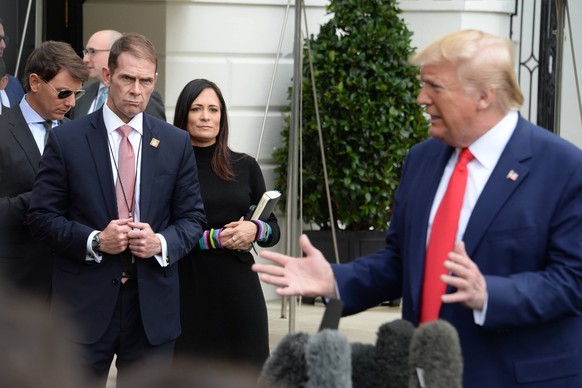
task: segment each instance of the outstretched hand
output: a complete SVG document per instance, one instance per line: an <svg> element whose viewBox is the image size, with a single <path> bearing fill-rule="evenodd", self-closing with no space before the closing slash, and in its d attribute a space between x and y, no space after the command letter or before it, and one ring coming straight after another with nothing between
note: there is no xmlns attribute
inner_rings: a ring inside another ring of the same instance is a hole
<svg viewBox="0 0 582 388"><path fill-rule="evenodd" d="M334 275L331 266L321 252L311 244L307 236L303 234L299 239L300 248L305 253L305 257L300 258L296 258L286 255L269 251L261 251L260 256L279 265L261 264L253 264L252 269L259 274L260 279L264 282L274 285L278 287L276 293L282 296L293 296L297 295L311 297L323 296L324 297L337 298L336 292Z"/></svg>

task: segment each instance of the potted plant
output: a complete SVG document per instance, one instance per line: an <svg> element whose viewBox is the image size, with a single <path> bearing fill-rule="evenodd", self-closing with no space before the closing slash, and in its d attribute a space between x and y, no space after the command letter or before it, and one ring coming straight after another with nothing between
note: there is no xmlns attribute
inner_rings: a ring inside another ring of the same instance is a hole
<svg viewBox="0 0 582 388"><path fill-rule="evenodd" d="M399 16L401 12L395 0L331 0L326 10L333 16L322 26L317 36L310 36L304 45L304 56L302 90L302 203L303 221L317 229L329 233L331 226L325 190L309 60L311 54L333 211L340 242L344 245L339 247L341 261L350 260L381 245L391 214L391 206L399 180L404 159L410 147L427 137L427 122L423 115L423 109L415 101L421 86L417 77L418 69L409 65L407 61L412 54L411 33ZM282 131L283 145L274 152L273 156L277 166L276 186L286 193L288 160L289 120L286 125ZM350 242L352 236L360 237L372 231L377 234L362 247L362 243ZM324 251L332 244L311 235L318 247ZM326 254L327 259L333 259L333 254ZM284 209L285 195L280 202Z"/></svg>

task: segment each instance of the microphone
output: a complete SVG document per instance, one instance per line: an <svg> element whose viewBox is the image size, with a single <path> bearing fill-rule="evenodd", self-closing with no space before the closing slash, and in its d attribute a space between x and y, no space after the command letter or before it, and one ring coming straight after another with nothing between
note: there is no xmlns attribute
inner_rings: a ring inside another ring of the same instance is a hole
<svg viewBox="0 0 582 388"><path fill-rule="evenodd" d="M376 378L378 382L377 387L396 388L406 387L409 380L409 372L408 368L410 344L415 330L414 326L407 320L398 319L381 325L378 331L375 349L375 360L376 364L375 371Z"/></svg>
<svg viewBox="0 0 582 388"><path fill-rule="evenodd" d="M308 381L304 388L352 388L351 348L347 338L335 330L325 329L313 336L308 340L305 351L305 356L307 363L307 369Z"/></svg>
<svg viewBox="0 0 582 388"><path fill-rule="evenodd" d="M421 325L415 330L410 344L409 365L410 378L408 388L462 388L463 363L459 338L456 330L449 322L439 319Z"/></svg>
<svg viewBox="0 0 582 388"><path fill-rule="evenodd" d="M337 330L339 326L339 322L342 314L343 308L343 304L340 299L331 298L326 304L326 308L323 315L322 320L320 324L319 331L327 329Z"/></svg>
<svg viewBox="0 0 582 388"><path fill-rule="evenodd" d="M375 347L373 344L361 343L356 342L351 344L352 364L352 379L353 387L358 388L379 388L380 386L377 379L374 377L375 373L371 371L376 368L375 361Z"/></svg>
<svg viewBox="0 0 582 388"><path fill-rule="evenodd" d="M414 330L414 326L408 321L398 319L384 324L379 327L375 345L356 343L352 344L352 379L354 387L363 388L400 388L408 386L409 376L408 364L409 358L409 347Z"/></svg>
<svg viewBox="0 0 582 388"><path fill-rule="evenodd" d="M305 348L310 336L305 331L286 335L267 359L262 369L258 379L257 388L283 388L300 387L304 386L308 379L307 372L307 366L305 356Z"/></svg>

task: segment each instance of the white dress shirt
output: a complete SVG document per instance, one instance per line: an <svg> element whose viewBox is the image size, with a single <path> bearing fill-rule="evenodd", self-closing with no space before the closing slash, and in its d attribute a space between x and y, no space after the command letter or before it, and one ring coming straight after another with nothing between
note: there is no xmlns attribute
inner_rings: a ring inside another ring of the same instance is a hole
<svg viewBox="0 0 582 388"><path fill-rule="evenodd" d="M45 143L45 138L46 130L43 123L44 123L45 119L40 116L28 103L26 100L26 95L21 101L19 106L26 122L32 134L36 144L41 154L41 156L44 151ZM52 123L52 127L59 125L59 121L53 120Z"/></svg>
<svg viewBox="0 0 582 388"><path fill-rule="evenodd" d="M133 129L128 136L131 143L135 154L136 172L136 178L133 209L133 217L135 222L140 222L140 210L139 206L141 173L141 160L143 148L142 140L143 134L143 112L135 116L127 123L124 123L118 116L111 111L105 103L103 111L103 118L107 130L109 147L113 177L113 181L116 182L118 173L117 168L118 164L117 162L119 146L122 139L121 134L116 130L123 125L130 125ZM164 237L160 234L156 233L160 240L162 247L162 252L154 257L163 268L169 264L162 258L167 257L167 243ZM92 240L95 234L101 231L93 231L89 237L87 243L87 260L101 262L101 256L97 255L92 249Z"/></svg>
<svg viewBox="0 0 582 388"><path fill-rule="evenodd" d="M456 241L462 241L470 217L478 199L482 192L517 125L518 115L517 111L510 111L501 121L470 145L469 149L475 158L467 166L469 174L458 226ZM445 168L432 205L427 232L427 245L436 212L444 195L461 150L457 148L452 154ZM487 298L482 312L474 310L475 323L483 325L485 319L487 302Z"/></svg>

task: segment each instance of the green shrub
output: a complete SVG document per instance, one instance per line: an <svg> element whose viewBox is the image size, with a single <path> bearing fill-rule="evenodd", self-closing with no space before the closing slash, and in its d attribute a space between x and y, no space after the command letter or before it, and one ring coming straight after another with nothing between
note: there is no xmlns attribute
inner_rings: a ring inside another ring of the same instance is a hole
<svg viewBox="0 0 582 388"><path fill-rule="evenodd" d="M415 103L421 84L417 78L418 69L406 63L413 52L411 45L411 33L399 15L400 11L395 0L330 0L327 10L333 17L322 26L318 35L309 37L312 57L334 217L341 230L386 230L391 214L391 208L405 156L410 147L427 137L427 123L421 107ZM303 63L302 110L303 214L304 222L316 224L323 230L331 229L320 153L307 47L305 42ZM285 193L287 184L289 129L289 116L283 131L283 146L274 152L273 157L278 166L276 185Z"/></svg>

